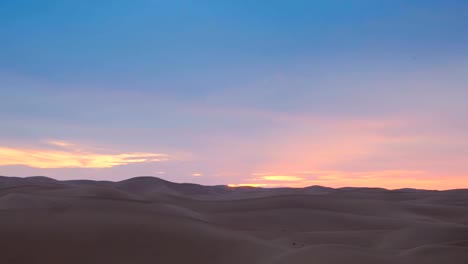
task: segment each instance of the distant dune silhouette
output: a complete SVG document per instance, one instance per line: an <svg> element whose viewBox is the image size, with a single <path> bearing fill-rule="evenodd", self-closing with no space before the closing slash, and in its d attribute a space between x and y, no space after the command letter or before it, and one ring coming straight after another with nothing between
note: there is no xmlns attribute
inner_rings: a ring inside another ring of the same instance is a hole
<svg viewBox="0 0 468 264"><path fill-rule="evenodd" d="M323 264L347 263L356 264L420 264L468 264L468 189L442 191L410 189L389 190L378 188L332 188L317 186L302 188L266 188L212 186L184 183L180 184L153 177L139 177L117 182L82 180L60 181L45 177L0 177L0 233L1 263L18 264L130 263L135 264L165 263L268 264L300 264L304 263Z"/></svg>

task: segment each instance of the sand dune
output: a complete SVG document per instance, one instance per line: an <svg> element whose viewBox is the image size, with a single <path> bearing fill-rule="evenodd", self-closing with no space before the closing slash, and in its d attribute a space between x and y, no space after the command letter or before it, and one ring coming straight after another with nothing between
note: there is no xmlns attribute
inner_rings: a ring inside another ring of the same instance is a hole
<svg viewBox="0 0 468 264"><path fill-rule="evenodd" d="M224 186L205 186L193 184L179 184L152 177L139 177L119 182L79 180L73 181L59 181L44 177L17 178L13 177L0 177L0 247L2 251L2 263L16 264L55 263L224 263L286 263L290 264L379 263L387 264L432 263L468 263L468 190L434 191L407 189L394 190L358 188L343 188L335 189L317 186L299 189L287 188L270 189L254 188L231 188Z"/></svg>

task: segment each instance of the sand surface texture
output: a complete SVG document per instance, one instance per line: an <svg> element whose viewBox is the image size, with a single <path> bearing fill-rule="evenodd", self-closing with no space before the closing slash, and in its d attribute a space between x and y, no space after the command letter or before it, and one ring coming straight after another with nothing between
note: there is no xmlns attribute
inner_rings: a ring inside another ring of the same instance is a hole
<svg viewBox="0 0 468 264"><path fill-rule="evenodd" d="M72 181L59 181L44 177L15 178L11 177L0 177L0 263L13 264L53 264L96 263L103 264L208 263L245 264L253 263L322 264L348 263L355 264L386 263L419 264L468 264L468 190L430 191L409 189L391 190L372 188L345 188L335 189L317 186L299 189L284 188L272 189L248 188L231 188L224 186L204 186L193 184L179 184L152 177L140 177L118 182Z"/></svg>

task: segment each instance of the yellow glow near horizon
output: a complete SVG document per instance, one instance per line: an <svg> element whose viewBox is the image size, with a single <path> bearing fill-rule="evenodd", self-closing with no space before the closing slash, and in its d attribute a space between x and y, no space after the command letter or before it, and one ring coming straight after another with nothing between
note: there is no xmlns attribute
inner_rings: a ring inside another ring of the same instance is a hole
<svg viewBox="0 0 468 264"><path fill-rule="evenodd" d="M354 172L350 171L316 170L308 171L296 171L301 177L289 175L271 175L253 179L248 179L253 183L243 184L230 184L230 187L246 186L257 187L292 187L299 188L318 185L336 188L345 187L380 187L389 189L410 188L430 189L437 190L455 189L461 186L468 186L468 177L461 175L447 175L443 177L436 177L427 172L418 170L391 170Z"/></svg>
<svg viewBox="0 0 468 264"><path fill-rule="evenodd" d="M265 176L261 177L261 179L271 181L300 181L305 180L302 178L297 176L283 175L268 175L270 176Z"/></svg>
<svg viewBox="0 0 468 264"><path fill-rule="evenodd" d="M229 184L226 186L234 188L237 187L263 187L272 186L268 184L253 184L249 183L247 184Z"/></svg>
<svg viewBox="0 0 468 264"><path fill-rule="evenodd" d="M112 154L103 154L88 152L82 152L70 150L59 151L55 150L39 149L20 149L4 147L0 147L0 166L11 165L24 165L37 168L110 168L115 166L133 163L152 162L156 162L168 160L169 156L165 154L153 153L134 153ZM55 144L61 146L71 146L71 144Z"/></svg>

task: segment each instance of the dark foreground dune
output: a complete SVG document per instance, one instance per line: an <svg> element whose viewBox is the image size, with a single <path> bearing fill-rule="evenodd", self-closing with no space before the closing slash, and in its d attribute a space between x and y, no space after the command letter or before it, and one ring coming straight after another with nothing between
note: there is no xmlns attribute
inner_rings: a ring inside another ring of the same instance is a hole
<svg viewBox="0 0 468 264"><path fill-rule="evenodd" d="M251 263L325 264L344 263L359 264L376 263L468 264L468 190L430 191L407 189L390 191L385 189L353 188L334 189L317 186L300 189L229 188L224 186L203 186L192 184L178 184L151 177L141 177L119 182L59 181L43 177L18 178L0 177L0 263L17 264L110 263L114 264L167 263L224 263L228 264Z"/></svg>

